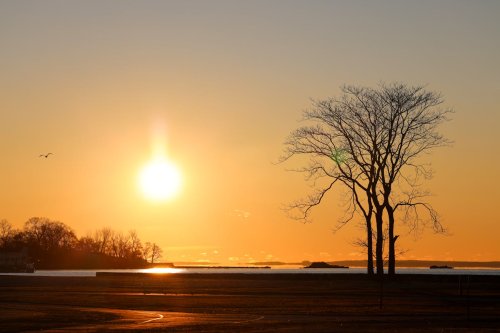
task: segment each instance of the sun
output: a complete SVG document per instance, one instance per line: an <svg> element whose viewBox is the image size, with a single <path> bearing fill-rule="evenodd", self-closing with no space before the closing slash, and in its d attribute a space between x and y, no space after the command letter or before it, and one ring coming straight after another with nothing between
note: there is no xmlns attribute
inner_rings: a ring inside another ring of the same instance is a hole
<svg viewBox="0 0 500 333"><path fill-rule="evenodd" d="M164 201L172 198L179 192L181 185L181 175L177 167L172 162L162 159L158 159L150 162L144 166L139 175L139 185L144 195L149 199L156 201Z"/></svg>

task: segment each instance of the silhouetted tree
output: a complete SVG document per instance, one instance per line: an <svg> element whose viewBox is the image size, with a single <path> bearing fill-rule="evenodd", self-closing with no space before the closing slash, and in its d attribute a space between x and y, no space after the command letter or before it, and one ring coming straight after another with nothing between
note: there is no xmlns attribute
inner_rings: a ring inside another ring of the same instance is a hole
<svg viewBox="0 0 500 333"><path fill-rule="evenodd" d="M336 183L343 184L350 192L346 216L340 221L339 228L352 220L356 214L360 214L364 217L366 230L367 262L367 272L373 275L372 217L379 212L374 209L374 203L371 194L372 188L377 186L379 179L379 173L374 157L375 147L381 144L383 140L381 133L381 122L371 110L377 107L372 99L370 106L364 104L370 102L368 95L365 101L352 97L352 87L343 87L343 96L339 99L333 99L313 101L313 108L304 112L304 120L311 124L303 126L292 132L285 143L286 147L282 162L294 156L307 156L310 164L296 171L305 172L307 180L312 180L317 189L313 194L290 205L289 212L298 211L298 219L308 220L311 209L322 202L327 192L331 190Z"/></svg>
<svg viewBox="0 0 500 333"><path fill-rule="evenodd" d="M398 207L404 210L408 221L410 211L414 213L413 220L416 224L420 221L418 210L423 208L432 222L433 229L438 232L444 231L437 214L429 203L421 200L426 195L419 189L422 178L429 178L431 174L430 169L419 160L423 154L435 148L440 147L449 143L436 129L447 120L447 116L452 110L439 108L443 101L439 94L427 91L422 87L410 87L403 84L393 84L391 85L382 85L376 91L383 107L381 112L383 128L385 138L382 145L376 147L377 166L380 170L380 188L374 188L372 192L372 198L383 197L382 201L388 217L389 274L395 274L395 243L399 236L395 234L395 214ZM407 199L399 201L394 194L395 185L401 188Z"/></svg>
<svg viewBox="0 0 500 333"><path fill-rule="evenodd" d="M77 243L77 238L73 231L66 225L58 221L53 221L46 218L38 217L32 217L25 224L24 231L25 237L31 250L31 256L45 265L51 260L55 260L59 255L74 248Z"/></svg>
<svg viewBox="0 0 500 333"><path fill-rule="evenodd" d="M82 252L95 254L99 253L99 246L91 236L84 236L79 239L77 243L76 248L77 250Z"/></svg>
<svg viewBox="0 0 500 333"><path fill-rule="evenodd" d="M35 261L38 268L127 268L144 267L148 261L155 262L161 257L162 249L155 243L150 243L144 248L136 231L130 231L126 234L107 228L103 228L78 239L70 227L61 222L41 217L32 217L24 225L23 230L15 230L7 220L0 220L0 251L19 251L26 249Z"/></svg>
<svg viewBox="0 0 500 333"><path fill-rule="evenodd" d="M131 230L130 232L129 230L129 241L130 253L134 256L140 257L143 249L142 243L138 236L137 232L135 230Z"/></svg>
<svg viewBox="0 0 500 333"><path fill-rule="evenodd" d="M145 246L144 247L144 259L148 260L150 263L154 263L154 262L162 257L162 253L163 253L162 249L155 243L146 242Z"/></svg>
<svg viewBox="0 0 500 333"><path fill-rule="evenodd" d="M1 219L0 222L0 248L4 247L9 241L14 234L15 233L11 224L5 219Z"/></svg>
<svg viewBox="0 0 500 333"><path fill-rule="evenodd" d="M298 170L305 173L307 179L315 181L316 192L302 200L293 203L289 208L300 212L299 218L307 220L310 210L321 203L326 193L337 183L343 184L351 193L347 217L341 221L340 226L350 221L358 212L364 217L366 228L366 241L368 265L368 273L371 273L373 253L372 246L372 239L377 240L375 253L377 273L383 275L384 214L388 217L389 271L392 275L395 271L395 243L398 237L394 234L395 212L398 207L408 211L423 208L429 212L436 230L442 229L434 211L427 203L413 200L397 200L395 184L405 183L406 190L398 189L402 193L414 193L419 184L416 180L423 174L428 175L428 170L417 160L423 153L448 143L436 130L450 111L436 108L443 102L438 94L426 91L421 87L411 87L398 83L389 85L380 85L378 89L349 86L343 87L341 97L313 102L313 108L304 113L305 120L313 124L301 127L293 132L285 143L286 147L282 162L294 156L305 155L309 160L309 165ZM372 219L375 219L376 235L372 233Z"/></svg>
<svg viewBox="0 0 500 333"><path fill-rule="evenodd" d="M93 235L94 241L98 246L98 253L105 254L111 254L111 240L113 232L110 228L101 228L103 229L96 230Z"/></svg>

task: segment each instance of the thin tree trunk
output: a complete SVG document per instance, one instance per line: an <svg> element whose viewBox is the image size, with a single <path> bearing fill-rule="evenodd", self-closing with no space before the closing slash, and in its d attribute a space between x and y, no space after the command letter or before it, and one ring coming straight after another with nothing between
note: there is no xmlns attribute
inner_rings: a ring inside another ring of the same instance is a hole
<svg viewBox="0 0 500 333"><path fill-rule="evenodd" d="M376 214L376 223L377 231L376 229L377 234L376 245L376 261L377 275L382 277L384 273L383 256L383 212L381 211L377 211Z"/></svg>
<svg viewBox="0 0 500 333"><path fill-rule="evenodd" d="M396 241L398 237L394 235L394 228L395 224L394 209L388 205L387 209L388 215L388 223L389 229L388 227L389 245L389 253L388 274L391 275L395 275L396 262L395 245Z"/></svg>
<svg viewBox="0 0 500 333"><path fill-rule="evenodd" d="M373 235L371 222L371 218L367 220L367 274L370 275L374 275L373 258Z"/></svg>
<svg viewBox="0 0 500 333"><path fill-rule="evenodd" d="M387 207L387 214L389 217L389 260L388 275L392 275L396 274L396 258L394 242L394 212L391 208Z"/></svg>

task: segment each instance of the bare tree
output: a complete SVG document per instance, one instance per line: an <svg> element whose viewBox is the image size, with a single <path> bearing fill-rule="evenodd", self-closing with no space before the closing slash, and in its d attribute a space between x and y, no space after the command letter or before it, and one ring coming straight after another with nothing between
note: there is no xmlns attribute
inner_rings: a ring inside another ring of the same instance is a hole
<svg viewBox="0 0 500 333"><path fill-rule="evenodd" d="M426 171L423 165L418 163L418 157L429 150L448 143L436 130L450 111L436 108L442 101L438 94L427 92L421 87L411 87L397 83L389 85L380 85L378 89L349 86L343 87L341 97L318 101L313 101L313 108L304 113L305 120L313 124L303 126L293 132L285 142L286 148L281 161L286 161L295 156L305 156L310 160L308 165L295 171L304 172L307 179L313 181L315 192L303 199L293 203L288 207L290 211L299 211L298 218L307 220L311 209L320 204L328 191L332 189L336 183L341 184L351 192L351 198L347 210L347 218L340 221L340 226L350 221L357 215L361 215L365 220L368 273L374 272L372 267L373 259L372 239L376 240L375 256L376 260L377 274L383 274L384 224L384 214L388 215L389 263L393 274L395 265L395 243L398 237L394 235L395 211L399 206L406 209L420 207L428 208L431 213L430 205L411 201L395 201L396 182L406 180L406 185L413 189L417 185L407 180L412 176ZM374 218L377 234L372 234L372 222Z"/></svg>
<svg viewBox="0 0 500 333"><path fill-rule="evenodd" d="M163 253L162 249L155 243L146 242L144 248L144 253L143 251L144 259L146 260L150 262L150 263L154 263L154 262L162 257L162 253Z"/></svg>
<svg viewBox="0 0 500 333"><path fill-rule="evenodd" d="M129 239L130 249L132 255L136 257L140 257L143 247L138 235L136 231L134 230L130 230L128 235Z"/></svg>
<svg viewBox="0 0 500 333"><path fill-rule="evenodd" d="M96 230L94 233L93 237L94 241L97 245L98 253L111 255L112 252L111 247L111 241L114 231L109 228L101 228L103 229Z"/></svg>
<svg viewBox="0 0 500 333"><path fill-rule="evenodd" d="M110 241L111 255L117 258L125 258L129 256L130 250L130 245L128 236L123 236L125 235L121 232L113 232Z"/></svg>
<svg viewBox="0 0 500 333"><path fill-rule="evenodd" d="M4 246L12 236L13 236L14 232L12 225L5 219L1 219L0 222L0 247Z"/></svg>
<svg viewBox="0 0 500 333"><path fill-rule="evenodd" d="M419 190L419 179L424 178L430 178L431 174L429 169L420 161L422 154L436 148L449 144L448 140L436 130L446 119L451 110L438 107L444 102L439 94L427 91L422 87L412 87L398 83L389 85L381 85L377 92L384 107L381 113L383 120L383 129L387 136L383 145L377 146L377 165L380 170L380 187L388 217L389 274L395 274L395 244L399 236L395 234L395 213L398 208L405 210L407 219L410 211L415 213L413 221L417 223L420 221L418 210L421 209L425 210L433 224L433 229L438 232L444 231L437 214L429 203L422 200L424 196ZM399 183L410 189L406 191L407 199L402 201L393 200L395 186Z"/></svg>
<svg viewBox="0 0 500 333"><path fill-rule="evenodd" d="M91 254L95 254L99 253L99 244L97 244L93 237L89 234L87 236L81 237L78 241L76 248L80 251L85 252Z"/></svg>
<svg viewBox="0 0 500 333"><path fill-rule="evenodd" d="M382 144L384 138L381 121L373 110L377 110L379 101L371 91L349 87L343 87L343 96L339 99L331 99L319 101L313 101L313 108L304 113L304 120L313 124L301 127L293 132L285 142L286 148L281 161L285 161L295 156L306 156L309 160L309 164L298 171L305 173L308 180L312 180L316 188L315 192L311 195L290 205L289 211L299 210L299 219L307 220L311 209L321 203L328 192L338 183L350 190L350 203L347 208L347 217L340 221L339 227L343 226L354 218L357 214L364 217L366 228L367 268L368 274L373 274L372 218L374 214L378 214L372 194L373 188L376 188L379 180L379 173L374 156L378 145ZM326 184L317 188L322 179L327 179Z"/></svg>
<svg viewBox="0 0 500 333"><path fill-rule="evenodd" d="M48 252L63 249L68 249L73 247L77 241L77 237L70 227L61 222L39 217L32 217L25 224L25 232L28 238L35 242L35 243L41 251Z"/></svg>

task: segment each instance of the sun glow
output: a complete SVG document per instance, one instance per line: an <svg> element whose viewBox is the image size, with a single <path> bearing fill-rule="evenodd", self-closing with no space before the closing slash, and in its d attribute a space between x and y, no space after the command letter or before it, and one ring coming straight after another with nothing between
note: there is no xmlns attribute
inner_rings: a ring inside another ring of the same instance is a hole
<svg viewBox="0 0 500 333"><path fill-rule="evenodd" d="M149 199L156 201L164 201L172 198L179 192L181 185L181 175L177 167L172 163L164 159L156 159L147 164L141 171L139 177L139 184L144 195Z"/></svg>
<svg viewBox="0 0 500 333"><path fill-rule="evenodd" d="M140 270L140 272L144 273L159 274L164 274L181 273L185 271L185 269L173 268L165 267L167 268L161 267L156 267L152 268L149 268Z"/></svg>

